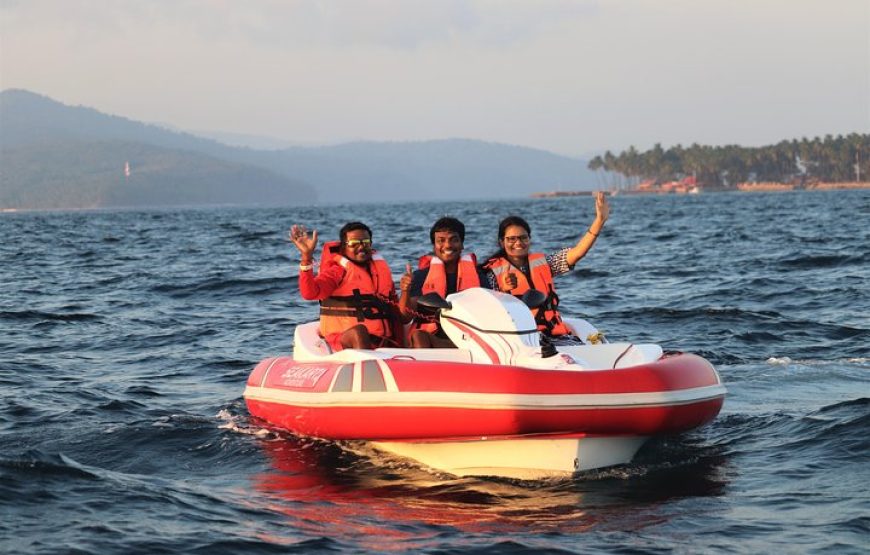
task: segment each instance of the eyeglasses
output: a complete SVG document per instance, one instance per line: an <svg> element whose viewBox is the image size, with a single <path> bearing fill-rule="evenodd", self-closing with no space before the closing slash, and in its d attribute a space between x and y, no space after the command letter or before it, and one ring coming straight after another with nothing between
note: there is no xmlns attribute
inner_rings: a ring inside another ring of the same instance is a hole
<svg viewBox="0 0 870 555"><path fill-rule="evenodd" d="M514 244L519 242L523 243L527 243L531 240L529 235L523 235L519 236L507 236L503 239L508 243Z"/></svg>
<svg viewBox="0 0 870 555"><path fill-rule="evenodd" d="M354 248L360 245L367 246L372 246L372 239L350 239L345 242L347 247Z"/></svg>

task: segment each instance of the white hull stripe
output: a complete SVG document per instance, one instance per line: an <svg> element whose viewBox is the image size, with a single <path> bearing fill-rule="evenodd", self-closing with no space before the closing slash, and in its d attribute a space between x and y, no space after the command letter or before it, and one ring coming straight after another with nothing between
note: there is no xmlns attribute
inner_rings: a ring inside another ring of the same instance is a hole
<svg viewBox="0 0 870 555"><path fill-rule="evenodd" d="M280 357L277 357L272 359L267 368L264 372L261 379L260 388L264 386L267 378L272 368L278 361Z"/></svg>
<svg viewBox="0 0 870 555"><path fill-rule="evenodd" d="M583 409L651 407L686 404L719 398L725 396L726 390L721 384L674 391L609 394L559 394L543 395L442 392L349 392L309 393L248 386L243 394L246 399L308 408L373 407L401 407L503 410L544 410L549 409L568 410Z"/></svg>

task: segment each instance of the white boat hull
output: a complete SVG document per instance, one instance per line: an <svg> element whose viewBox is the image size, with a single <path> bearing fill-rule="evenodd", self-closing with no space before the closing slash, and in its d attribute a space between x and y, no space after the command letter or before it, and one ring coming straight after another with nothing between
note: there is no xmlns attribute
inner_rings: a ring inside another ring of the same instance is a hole
<svg viewBox="0 0 870 555"><path fill-rule="evenodd" d="M628 463L645 441L646 437L620 437L535 438L523 439L485 439L439 442L371 442L374 447L392 454L412 459L429 468L459 476L493 476L529 480L568 477L577 472Z"/></svg>

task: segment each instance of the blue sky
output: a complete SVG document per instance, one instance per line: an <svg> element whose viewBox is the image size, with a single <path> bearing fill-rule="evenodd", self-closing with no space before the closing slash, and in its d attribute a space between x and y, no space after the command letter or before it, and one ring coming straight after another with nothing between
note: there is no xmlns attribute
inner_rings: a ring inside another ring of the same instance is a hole
<svg viewBox="0 0 870 555"><path fill-rule="evenodd" d="M761 145L795 137L870 131L870 0L529 0L380 0L376 1L236 0L0 0L0 87L25 88L73 105L84 105L139 120L168 124L191 131L218 131L267 136L301 144L320 144L354 140L419 140L462 137L529 146L579 156L626 148L690 143Z"/></svg>

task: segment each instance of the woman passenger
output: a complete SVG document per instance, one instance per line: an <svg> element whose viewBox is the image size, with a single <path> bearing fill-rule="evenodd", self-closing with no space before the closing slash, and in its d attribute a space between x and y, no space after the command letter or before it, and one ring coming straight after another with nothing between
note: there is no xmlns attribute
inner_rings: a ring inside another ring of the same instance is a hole
<svg viewBox="0 0 870 555"><path fill-rule="evenodd" d="M482 265L492 288L519 297L530 289L535 289L547 295L547 301L539 308L533 311L540 332L554 344L575 344L583 341L573 336L563 321L558 309L559 300L553 281L554 276L568 273L580 259L585 256L597 239L609 215L609 206L603 192L595 192L596 218L574 247L565 247L552 254L530 253L531 230L529 224L520 216L510 216L501 221L498 232L499 250Z"/></svg>

